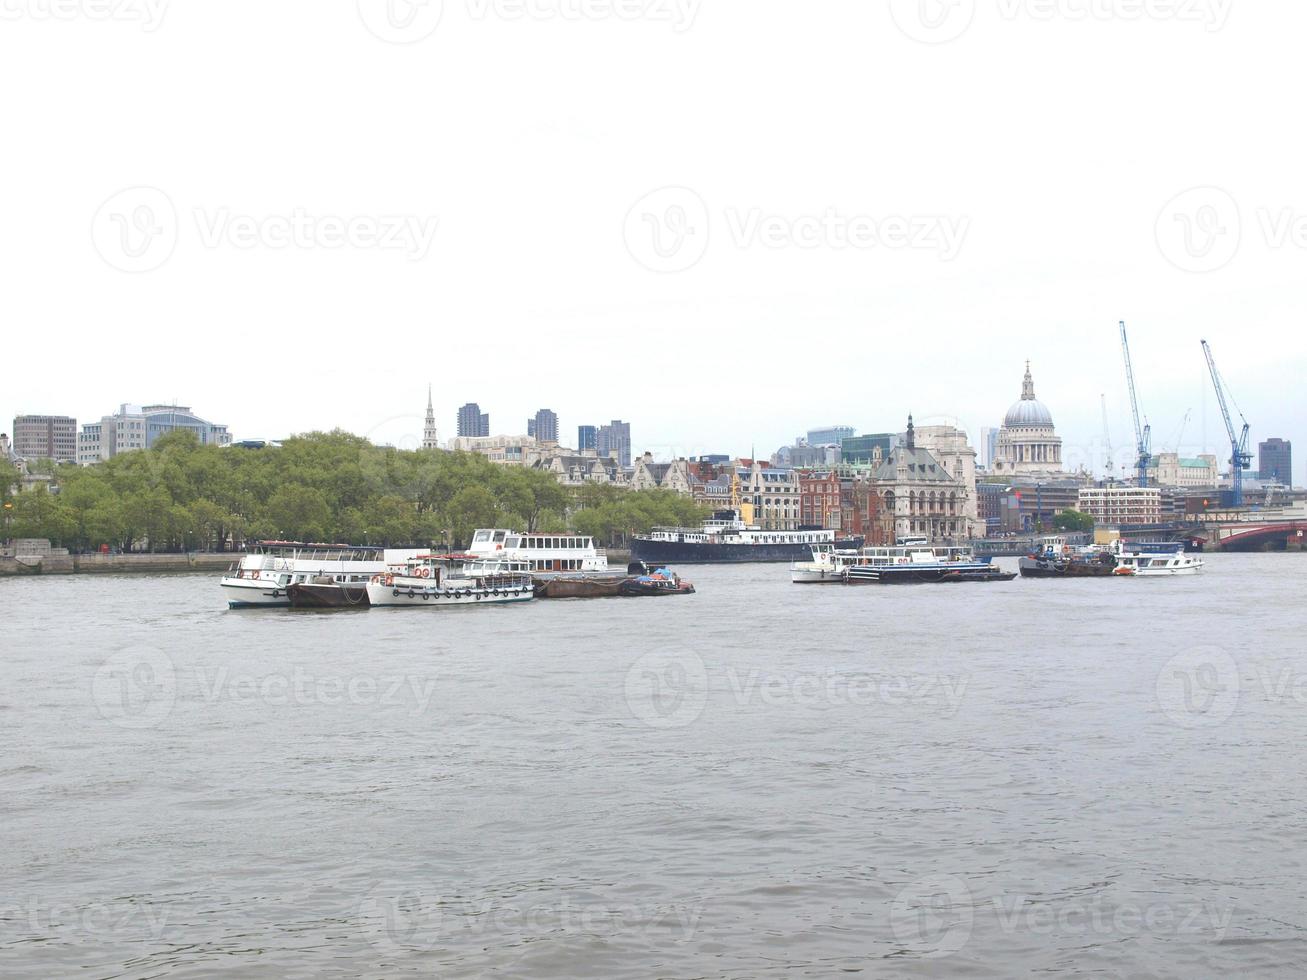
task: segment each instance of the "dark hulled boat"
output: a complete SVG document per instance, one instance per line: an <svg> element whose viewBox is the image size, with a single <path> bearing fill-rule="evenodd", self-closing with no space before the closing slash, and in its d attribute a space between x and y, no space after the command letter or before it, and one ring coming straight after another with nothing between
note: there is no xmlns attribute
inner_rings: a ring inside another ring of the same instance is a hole
<svg viewBox="0 0 1307 980"><path fill-rule="evenodd" d="M1044 551L1019 558L1019 571L1021 576L1033 578L1098 577L1111 577L1118 566L1115 558L1108 552L1089 555L1073 552L1066 544L1065 539L1055 537L1044 539Z"/></svg>
<svg viewBox="0 0 1307 980"><path fill-rule="evenodd" d="M345 584L337 583L327 577L319 580L306 583L295 583L286 587L286 593L292 608L305 609L322 609L367 608L370 604L365 584Z"/></svg>

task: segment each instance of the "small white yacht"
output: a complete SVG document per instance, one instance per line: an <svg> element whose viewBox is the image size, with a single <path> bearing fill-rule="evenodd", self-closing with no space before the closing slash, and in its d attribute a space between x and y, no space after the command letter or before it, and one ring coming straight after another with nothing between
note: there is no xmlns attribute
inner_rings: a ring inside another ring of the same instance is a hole
<svg viewBox="0 0 1307 980"><path fill-rule="evenodd" d="M1204 566L1204 560L1198 555L1185 553L1183 543L1167 542L1129 542L1118 540L1112 544L1111 553L1116 561L1115 574L1154 577L1197 574Z"/></svg>
<svg viewBox="0 0 1307 980"><path fill-rule="evenodd" d="M790 569L792 582L801 584L818 583L838 583L843 581L842 573L844 564L856 557L857 551L837 552L833 543L822 543L810 545L811 556L809 560L792 562Z"/></svg>

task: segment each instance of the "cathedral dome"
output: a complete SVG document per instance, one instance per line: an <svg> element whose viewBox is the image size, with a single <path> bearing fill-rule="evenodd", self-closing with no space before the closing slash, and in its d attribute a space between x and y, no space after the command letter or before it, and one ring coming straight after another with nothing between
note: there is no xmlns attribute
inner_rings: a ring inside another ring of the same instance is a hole
<svg viewBox="0 0 1307 980"><path fill-rule="evenodd" d="M1004 427L1021 426L1053 426L1053 419L1047 407L1035 397L1032 376L1027 362L1021 399L1010 407L1004 419Z"/></svg>
<svg viewBox="0 0 1307 980"><path fill-rule="evenodd" d="M1033 399L1023 399L1013 404L1009 409L1004 420L1004 426L1053 426L1051 414L1045 405L1038 400Z"/></svg>

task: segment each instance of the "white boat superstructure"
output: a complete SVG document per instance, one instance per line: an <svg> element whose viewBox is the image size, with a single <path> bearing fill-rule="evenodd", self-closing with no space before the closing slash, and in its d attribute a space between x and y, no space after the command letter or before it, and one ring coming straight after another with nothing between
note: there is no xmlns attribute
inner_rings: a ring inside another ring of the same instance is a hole
<svg viewBox="0 0 1307 980"><path fill-rule="evenodd" d="M592 537L578 534L534 532L517 532L506 529L476 529L468 553L476 557L498 557L527 562L528 570L539 577L547 577L552 573L607 573L609 569L606 553L596 548Z"/></svg>
<svg viewBox="0 0 1307 980"><path fill-rule="evenodd" d="M810 545L812 556L810 560L793 562L790 569L792 582L804 584L841 582L843 568L846 563L856 557L856 551L837 552L832 542Z"/></svg>
<svg viewBox="0 0 1307 980"><path fill-rule="evenodd" d="M1197 555L1186 553L1183 544L1170 542L1128 542L1117 540L1110 549L1117 562L1116 573L1123 575L1154 577L1197 574L1204 566L1203 559Z"/></svg>
<svg viewBox="0 0 1307 980"><path fill-rule="evenodd" d="M230 608L269 607L288 607L290 603L286 590L289 585L316 582L330 579L337 584L365 585L373 576L386 571L389 566L398 566L421 552L416 549L388 549L331 544L314 544L280 541L262 541L249 547L245 555L222 577L220 584Z"/></svg>
<svg viewBox="0 0 1307 980"><path fill-rule="evenodd" d="M469 560L467 555L428 555L413 556L400 570L376 575L366 586L371 606L403 606L433 608L462 605L490 605L527 601L535 597L532 577L520 568L522 562L486 556Z"/></svg>

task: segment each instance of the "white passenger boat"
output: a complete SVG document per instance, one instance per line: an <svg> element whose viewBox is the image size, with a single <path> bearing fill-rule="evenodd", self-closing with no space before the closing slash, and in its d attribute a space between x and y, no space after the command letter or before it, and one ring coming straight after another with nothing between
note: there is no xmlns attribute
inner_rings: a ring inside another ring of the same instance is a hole
<svg viewBox="0 0 1307 980"><path fill-rule="evenodd" d="M929 546L925 539L908 539L895 546L862 548L854 557L846 558L837 554L835 559L842 567L841 574L846 583L875 583L880 584L913 583L995 582L1013 580L1017 574L1003 571L992 564L988 557L976 558L970 548L959 546Z"/></svg>
<svg viewBox="0 0 1307 980"><path fill-rule="evenodd" d="M291 604L287 592L288 585L330 581L339 585L363 586L376 574L385 572L390 565L402 565L407 559L420 553L417 549L388 549L331 544L313 544L279 541L262 541L249 547L245 555L221 578L220 585L230 608L267 607L287 607Z"/></svg>
<svg viewBox="0 0 1307 980"><path fill-rule="evenodd" d="M609 573L609 567L606 553L596 548L592 537L578 534L533 532L520 533L505 529L476 529L468 553L476 558L494 557L525 562L529 571L538 578L545 579L559 574L580 573L591 575Z"/></svg>
<svg viewBox="0 0 1307 980"><path fill-rule="evenodd" d="M1197 555L1185 553L1183 543L1165 542L1127 542L1118 540L1112 544L1111 553L1116 561L1115 574L1150 577L1154 577L1197 574L1204 566L1203 559Z"/></svg>
<svg viewBox="0 0 1307 980"><path fill-rule="evenodd" d="M371 606L402 606L432 608L452 606L489 605L528 601L535 597L532 577L520 569L521 563L484 557L469 559L468 555L419 555L407 561L401 570L376 575L366 586Z"/></svg>

